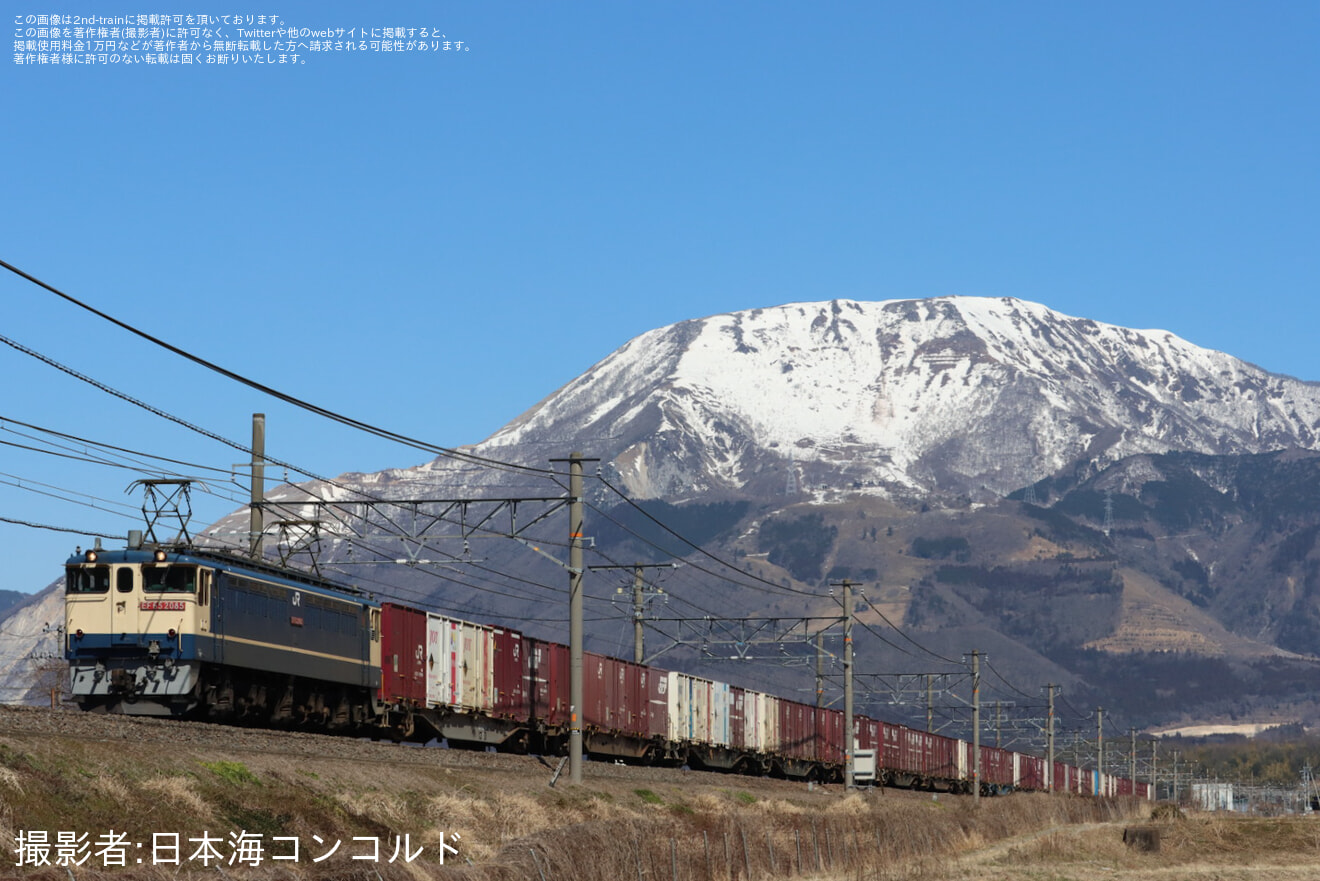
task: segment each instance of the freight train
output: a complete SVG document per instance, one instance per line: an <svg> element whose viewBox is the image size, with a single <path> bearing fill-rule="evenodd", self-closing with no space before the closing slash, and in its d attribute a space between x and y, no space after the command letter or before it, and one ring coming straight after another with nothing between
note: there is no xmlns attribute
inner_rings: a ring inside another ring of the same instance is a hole
<svg viewBox="0 0 1320 881"><path fill-rule="evenodd" d="M66 648L73 698L84 710L213 720L241 724L326 731L426 742L443 738L452 746L557 755L566 751L571 719L568 647L505 628L473 623L391 602L306 574L208 550L140 545L122 550L88 549L66 562ZM736 686L589 652L584 654L583 746L590 757L821 781L841 781L846 763L843 713ZM967 742L857 715L852 734L857 755L874 755L874 783L952 792L970 792L975 785L973 747ZM981 746L979 787L983 794L1049 789L1086 794L1151 796L1150 786L1022 753Z"/></svg>

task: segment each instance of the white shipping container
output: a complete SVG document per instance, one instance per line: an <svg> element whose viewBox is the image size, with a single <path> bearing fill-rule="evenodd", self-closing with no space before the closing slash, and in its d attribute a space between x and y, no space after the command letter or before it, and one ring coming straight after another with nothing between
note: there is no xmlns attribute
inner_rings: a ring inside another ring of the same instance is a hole
<svg viewBox="0 0 1320 881"><path fill-rule="evenodd" d="M779 698L772 695L764 695L764 712L762 716L764 734L762 748L766 751L777 751L781 749L780 730L780 713Z"/></svg>
<svg viewBox="0 0 1320 881"><path fill-rule="evenodd" d="M765 693L756 692L748 692L748 703L753 707L752 711L753 719L747 731L748 747L759 752L764 752L768 749L766 743L767 733L766 724L767 702Z"/></svg>
<svg viewBox="0 0 1320 881"><path fill-rule="evenodd" d="M711 682L711 712L710 743L717 746L729 746L731 742L731 706L732 696L730 687L727 683Z"/></svg>
<svg viewBox="0 0 1320 881"><path fill-rule="evenodd" d="M667 679L668 721L668 736L670 740L681 742L691 739L691 723L689 709L690 694L686 675L678 672L670 672L665 675Z"/></svg>
<svg viewBox="0 0 1320 881"><path fill-rule="evenodd" d="M461 653L461 622L428 613L427 701L430 706L456 707L461 691L462 664Z"/></svg>
<svg viewBox="0 0 1320 881"><path fill-rule="evenodd" d="M691 690L690 711L692 716L691 735L693 740L703 743L707 743L711 741L712 690L713 682L689 676L689 682Z"/></svg>
<svg viewBox="0 0 1320 881"><path fill-rule="evenodd" d="M493 628L461 621L461 664L462 676L460 704L462 709L470 711L493 711L494 677L494 635Z"/></svg>

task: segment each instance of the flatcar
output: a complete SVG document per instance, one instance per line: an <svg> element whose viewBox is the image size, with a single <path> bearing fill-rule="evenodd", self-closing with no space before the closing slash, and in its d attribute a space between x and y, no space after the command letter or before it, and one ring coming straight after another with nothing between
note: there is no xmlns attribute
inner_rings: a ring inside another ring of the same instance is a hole
<svg viewBox="0 0 1320 881"><path fill-rule="evenodd" d="M389 601L383 602L349 587L245 558L189 547L147 546L139 543L124 550L78 552L66 562L66 648L73 698L84 710L207 719L244 724L384 736L421 742L442 738L452 746L554 754L566 752L571 719L568 647L507 628L474 623ZM596 758L825 781L842 781L848 744L844 713L708 679L585 652L582 730L585 751ZM850 746L875 756L874 782L883 785L992 796L1022 789L1151 797L1150 786L999 748L981 747L979 780L971 743L862 716L854 716Z"/></svg>

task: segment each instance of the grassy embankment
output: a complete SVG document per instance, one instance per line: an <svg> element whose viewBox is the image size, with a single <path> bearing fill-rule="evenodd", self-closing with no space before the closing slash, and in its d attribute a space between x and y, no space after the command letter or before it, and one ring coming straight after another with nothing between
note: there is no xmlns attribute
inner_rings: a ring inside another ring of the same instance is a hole
<svg viewBox="0 0 1320 881"><path fill-rule="evenodd" d="M677 774L588 763L585 785L548 787L550 771L534 758L471 755L361 743L318 746L331 739L303 739L294 751L272 738L218 737L228 745L0 734L0 877L50 881L58 879L213 877L392 881L423 878L606 881L726 881L744 878L1052 878L1126 877L1124 871L1177 867L1192 859L1233 866L1265 840L1292 865L1317 864L1317 836L1299 821L1268 821L1272 828L1191 819L1168 826L1161 854L1134 854L1119 842L1122 824L1146 806L1023 795L981 801L889 792L843 797L836 787L810 790L802 784L694 773ZM88 833L93 855L79 867L14 867L14 838L22 830ZM260 867L187 859L204 831L217 840L216 848L227 861L232 837L244 832L261 836L265 849ZM133 843L123 869L103 867L94 843L112 830ZM150 865L154 833L179 834L183 865ZM405 834L425 851L413 864L389 863L395 837ZM299 838L300 860L275 863L276 835ZM354 837L380 838L382 852L377 860L351 860L367 851ZM442 837L454 847L441 867L438 861ZM337 841L342 843L333 857L315 863Z"/></svg>

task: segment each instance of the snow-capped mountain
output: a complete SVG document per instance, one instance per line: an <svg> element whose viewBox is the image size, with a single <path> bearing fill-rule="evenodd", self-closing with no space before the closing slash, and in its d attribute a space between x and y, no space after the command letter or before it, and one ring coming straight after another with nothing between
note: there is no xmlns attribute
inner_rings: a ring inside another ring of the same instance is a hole
<svg viewBox="0 0 1320 881"><path fill-rule="evenodd" d="M636 337L472 450L491 458L542 465L549 454L575 447L600 458L634 497L682 498L710 494L758 494L758 490L866 491L895 496L954 494L983 498L1001 496L1080 460L1102 466L1128 455L1179 450L1221 454L1316 446L1320 415L1320 387L1191 344L1168 332L1132 330L1059 314L1043 306L1014 299L947 297L922 300L802 303L683 321Z"/></svg>

